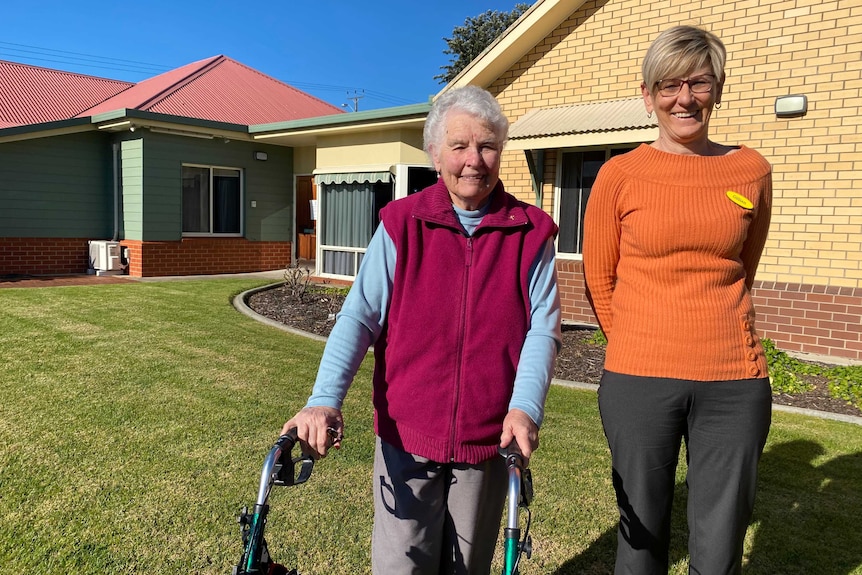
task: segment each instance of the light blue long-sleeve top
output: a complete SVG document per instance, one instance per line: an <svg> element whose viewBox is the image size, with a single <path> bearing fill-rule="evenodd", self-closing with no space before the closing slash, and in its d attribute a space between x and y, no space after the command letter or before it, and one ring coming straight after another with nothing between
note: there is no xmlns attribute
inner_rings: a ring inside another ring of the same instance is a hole
<svg viewBox="0 0 862 575"><path fill-rule="evenodd" d="M314 386L306 407L323 406L340 409L352 381L368 349L377 340L384 326L392 292L397 255L395 245L381 223L372 237L354 283L347 296L326 344ZM561 314L556 269L554 239L549 239L545 247L530 267L529 296L531 307L531 322L521 352L509 409L518 409L526 413L537 425L541 425L544 415L544 405L553 372L554 363L561 344L560 322ZM487 204L481 210L467 211L453 206L465 232L471 236L488 210Z"/></svg>

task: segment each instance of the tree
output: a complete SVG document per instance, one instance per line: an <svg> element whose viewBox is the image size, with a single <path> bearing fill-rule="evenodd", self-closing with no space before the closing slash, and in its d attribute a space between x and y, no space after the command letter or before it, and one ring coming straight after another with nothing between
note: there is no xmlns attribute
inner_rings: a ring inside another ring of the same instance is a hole
<svg viewBox="0 0 862 575"><path fill-rule="evenodd" d="M443 53L451 56L449 64L440 68L445 72L434 77L442 84L447 83L453 79L473 60L498 37L531 6L525 3L518 3L511 12L504 12L493 10L489 10L475 17L466 19L464 25L455 27L451 38L443 38L448 47Z"/></svg>

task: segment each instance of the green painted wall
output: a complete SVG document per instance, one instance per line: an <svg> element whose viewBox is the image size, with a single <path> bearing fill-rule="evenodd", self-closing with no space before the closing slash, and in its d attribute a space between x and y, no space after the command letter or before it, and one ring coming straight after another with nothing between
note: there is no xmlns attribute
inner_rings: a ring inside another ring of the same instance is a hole
<svg viewBox="0 0 862 575"><path fill-rule="evenodd" d="M248 239L263 241L292 241L294 237L294 192L293 149L276 146L257 146L247 145L242 153L248 158L244 160L245 172L245 234ZM254 150L265 151L268 155L267 161L258 161L253 159ZM256 201L256 207L251 207L251 201Z"/></svg>
<svg viewBox="0 0 862 575"><path fill-rule="evenodd" d="M182 238L182 205L181 168L184 163L242 169L243 175L245 237L254 241L290 241L293 236L293 151L289 148L218 139L211 140L152 133L145 129L116 135L92 132L0 144L0 237L62 237L109 239L114 235L113 142L119 143L120 158L121 210L117 232L119 238L146 241L173 241ZM267 161L254 160L253 151L266 151Z"/></svg>
<svg viewBox="0 0 862 575"><path fill-rule="evenodd" d="M143 191L143 139L139 138L120 141L120 165L121 197L120 201L122 212L121 239L143 240Z"/></svg>
<svg viewBox="0 0 862 575"><path fill-rule="evenodd" d="M211 140L155 133L144 130L126 136L127 140L123 144L123 219L126 238L147 241L174 241L182 238L182 164L191 164L242 169L244 178L243 185L245 211L244 236L253 241L290 241L293 234L293 157L291 149L275 146L260 145L232 140L227 142L219 138ZM254 160L253 151L265 151L268 157L267 161Z"/></svg>
<svg viewBox="0 0 862 575"><path fill-rule="evenodd" d="M110 140L108 134L90 132L5 143L0 146L0 237L58 237L108 239L113 235L113 202Z"/></svg>

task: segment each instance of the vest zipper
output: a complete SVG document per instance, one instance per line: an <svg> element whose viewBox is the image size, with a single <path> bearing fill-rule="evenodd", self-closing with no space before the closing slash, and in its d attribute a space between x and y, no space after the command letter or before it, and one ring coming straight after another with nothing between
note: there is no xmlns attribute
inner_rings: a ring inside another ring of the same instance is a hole
<svg viewBox="0 0 862 575"><path fill-rule="evenodd" d="M470 270L472 263L473 250L472 239L469 235L466 239L465 260L465 278L462 287L462 291L460 317L460 327L459 331L460 335L458 346L458 360L456 364L456 371L457 375L455 383L452 419L452 423L450 433L450 462L454 462L455 458L454 455L456 444L456 439L457 417L460 398L461 376L464 346L464 338L468 305L467 296L469 292L468 287L470 280Z"/></svg>

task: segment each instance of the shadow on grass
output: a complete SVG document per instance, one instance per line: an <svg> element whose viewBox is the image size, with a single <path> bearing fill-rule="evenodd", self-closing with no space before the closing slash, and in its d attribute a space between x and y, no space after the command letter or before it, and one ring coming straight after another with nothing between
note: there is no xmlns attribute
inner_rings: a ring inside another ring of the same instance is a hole
<svg viewBox="0 0 862 575"><path fill-rule="evenodd" d="M743 571L747 575L811 575L847 575L858 573L862 563L862 528L859 523L862 516L862 453L848 454L819 464L815 461L825 451L819 444L804 439L773 445L763 456L759 468L759 484L754 516L749 528L750 548ZM613 573L616 542L616 529L605 532L582 553L570 559L555 571L553 575L609 575ZM687 534L685 510L687 491L685 483L676 485L673 509L670 564L687 560Z"/></svg>

